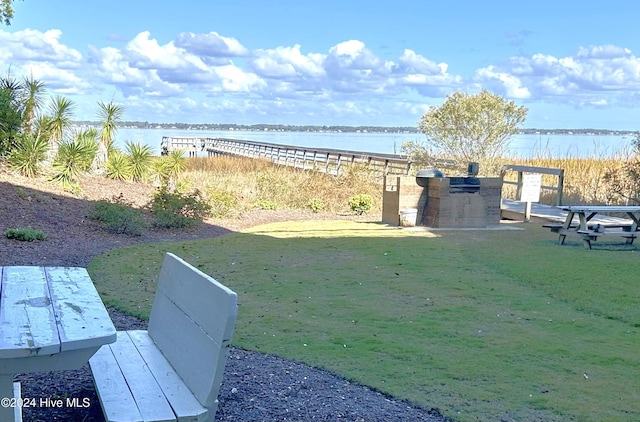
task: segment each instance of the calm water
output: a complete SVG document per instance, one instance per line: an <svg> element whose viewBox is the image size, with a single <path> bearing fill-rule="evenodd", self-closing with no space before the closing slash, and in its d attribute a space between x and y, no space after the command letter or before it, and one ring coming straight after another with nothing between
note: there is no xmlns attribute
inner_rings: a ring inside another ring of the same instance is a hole
<svg viewBox="0 0 640 422"><path fill-rule="evenodd" d="M116 136L116 144L123 149L125 141L137 142L151 146L156 154L159 154L161 140L163 136L184 137L189 136L216 137L267 142L272 143L314 148L325 148L380 153L401 153L401 145L408 141L424 141L424 135L420 134L374 133L340 133L237 131L209 131L150 129L119 129ZM602 158L624 153L630 147L631 139L620 136L572 135L518 135L512 138L509 149L510 155L514 157L530 158L535 156L570 157L584 158L589 157Z"/></svg>

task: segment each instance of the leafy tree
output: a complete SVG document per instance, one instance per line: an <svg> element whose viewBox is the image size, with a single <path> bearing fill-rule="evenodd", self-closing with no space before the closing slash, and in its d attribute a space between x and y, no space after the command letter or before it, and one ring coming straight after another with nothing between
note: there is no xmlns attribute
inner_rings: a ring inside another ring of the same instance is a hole
<svg viewBox="0 0 640 422"><path fill-rule="evenodd" d="M100 143L94 164L94 168L98 170L102 170L108 159L109 152L114 140L115 133L119 124L121 123L124 112L124 107L111 102L107 103L99 102L98 104L99 108L98 115L101 121Z"/></svg>
<svg viewBox="0 0 640 422"><path fill-rule="evenodd" d="M505 153L511 136L515 134L519 125L525 120L527 113L526 107L520 106L486 90L482 90L479 94L471 95L458 92L448 96L443 104L438 107L433 106L423 115L418 124L419 129L427 136L426 145L422 146L412 142L403 144L402 150L414 158L422 153L423 157L439 153L458 162L461 167L472 161L480 162L483 173L492 173L498 171L498 161Z"/></svg>
<svg viewBox="0 0 640 422"><path fill-rule="evenodd" d="M14 16L14 11L12 5L13 0L0 0L0 19L5 25L10 26L11 20Z"/></svg>

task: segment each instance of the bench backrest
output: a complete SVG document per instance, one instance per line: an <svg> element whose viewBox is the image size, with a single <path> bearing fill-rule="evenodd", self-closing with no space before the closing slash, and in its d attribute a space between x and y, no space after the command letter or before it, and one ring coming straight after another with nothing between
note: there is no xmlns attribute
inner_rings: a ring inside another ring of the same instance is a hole
<svg viewBox="0 0 640 422"><path fill-rule="evenodd" d="M163 261L149 322L148 331L154 342L203 406L209 409L213 419L217 406L217 399L225 365L233 333L237 312L237 297L236 293L173 254L167 253Z"/></svg>

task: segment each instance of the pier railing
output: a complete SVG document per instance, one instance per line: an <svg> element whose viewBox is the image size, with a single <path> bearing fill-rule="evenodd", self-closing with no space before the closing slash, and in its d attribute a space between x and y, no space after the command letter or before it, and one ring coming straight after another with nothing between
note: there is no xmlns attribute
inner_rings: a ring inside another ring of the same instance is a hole
<svg viewBox="0 0 640 422"><path fill-rule="evenodd" d="M182 150L187 152L191 155L195 155L199 152L206 152L207 156L224 155L229 155L269 160L279 165L284 165L302 169L320 171L328 174L337 175L349 167L356 165L366 166L368 170L381 175L393 174L398 175L408 175L411 171L411 165L406 156L394 154L384 154L347 150L304 147L245 140L208 137L162 137L161 150L162 154L166 154L174 150Z"/></svg>

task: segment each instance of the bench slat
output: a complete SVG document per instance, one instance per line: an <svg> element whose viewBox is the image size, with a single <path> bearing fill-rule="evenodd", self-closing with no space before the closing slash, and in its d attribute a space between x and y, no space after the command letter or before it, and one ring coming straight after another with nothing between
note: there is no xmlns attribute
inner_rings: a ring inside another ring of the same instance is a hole
<svg viewBox="0 0 640 422"><path fill-rule="evenodd" d="M129 337L126 332L118 332L117 342L109 346L110 347L125 378L127 384L142 416L145 421L149 420L159 422L172 422L176 421L175 416L161 389L146 364Z"/></svg>
<svg viewBox="0 0 640 422"><path fill-rule="evenodd" d="M193 394L178 375L162 353L157 347L146 331L140 330L126 331L131 340L146 363L170 404L179 422L197 422L206 421L208 416L208 410L200 404Z"/></svg>
<svg viewBox="0 0 640 422"><path fill-rule="evenodd" d="M113 354L109 345L105 345L98 350L91 358L89 362L94 381L97 387L96 390L103 408L104 417L107 422L122 422L126 421L135 422L142 422L143 419L140 413L122 372L118 368L118 364L116 359Z"/></svg>

